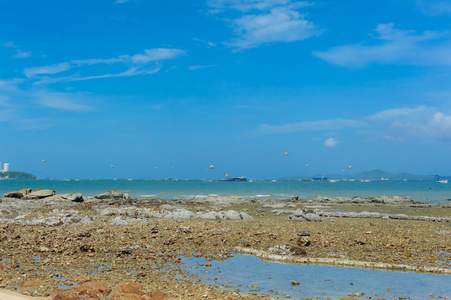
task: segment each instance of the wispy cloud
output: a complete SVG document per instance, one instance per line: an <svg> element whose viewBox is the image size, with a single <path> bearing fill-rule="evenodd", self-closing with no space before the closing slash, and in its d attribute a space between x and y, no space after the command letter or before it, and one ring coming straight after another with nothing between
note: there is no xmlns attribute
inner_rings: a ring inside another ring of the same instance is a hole
<svg viewBox="0 0 451 300"><path fill-rule="evenodd" d="M0 95L0 107L6 107L10 106L10 103L7 101L9 101L9 97Z"/></svg>
<svg viewBox="0 0 451 300"><path fill-rule="evenodd" d="M61 93L42 90L37 92L32 95L36 98L36 102L44 106L60 110L76 112L80 112L92 110L91 106L79 103L79 102L87 97L80 93L75 94L71 93Z"/></svg>
<svg viewBox="0 0 451 300"><path fill-rule="evenodd" d="M58 82L73 81L78 81L95 79L119 77L127 77L141 75L153 74L157 72L161 69L160 61L173 59L186 53L180 49L162 48L146 49L143 54L128 55L124 55L114 58L73 60L66 62L45 66L26 68L23 72L26 77L35 80L34 85L45 85ZM127 67L126 70L113 73L87 75L83 76L78 72L66 76L52 77L48 75L58 74L76 68L80 69L84 66L100 65L105 64L111 65L120 64Z"/></svg>
<svg viewBox="0 0 451 300"><path fill-rule="evenodd" d="M71 67L69 63L65 62L63 63L55 64L46 66L34 67L27 68L22 72L26 75L25 76L29 78L33 77L37 75L48 74L55 74L69 70Z"/></svg>
<svg viewBox="0 0 451 300"><path fill-rule="evenodd" d="M196 70L210 68L218 66L216 65L218 64L214 64L212 65L203 65L193 66L189 66L188 69L193 71Z"/></svg>
<svg viewBox="0 0 451 300"><path fill-rule="evenodd" d="M451 53L449 50L451 46L451 41L446 39L447 35L441 33L428 31L418 33L412 30L402 30L394 28L394 24L379 24L375 30L376 34L372 36L371 43L363 43L347 45L332 48L326 51L312 53L316 56L331 63L339 66L354 67L362 67L370 63L389 64L402 64L411 65L434 66L451 65Z"/></svg>
<svg viewBox="0 0 451 300"><path fill-rule="evenodd" d="M419 7L425 14L434 16L436 15L451 14L451 1L447 0L417 0L416 3Z"/></svg>
<svg viewBox="0 0 451 300"><path fill-rule="evenodd" d="M5 43L2 45L2 46L6 48L18 48L18 47L14 42L10 41Z"/></svg>
<svg viewBox="0 0 451 300"><path fill-rule="evenodd" d="M146 63L156 61L172 59L185 53L183 50L177 49L159 48L155 48L157 49L151 49L145 50L145 54L138 54L131 56L130 60L135 63Z"/></svg>
<svg viewBox="0 0 451 300"><path fill-rule="evenodd" d="M116 0L115 3L119 3L120 4L125 3L130 1L128 0Z"/></svg>
<svg viewBox="0 0 451 300"><path fill-rule="evenodd" d="M305 19L305 14L301 14L299 10L313 4L303 1L281 0L212 0L208 2L212 9L209 13L223 13L232 10L240 11L240 16L227 20L237 37L226 43L228 46L239 49L244 49L257 47L263 44L267 44L283 42L292 42L306 39L318 34L319 36L320 32L312 22Z"/></svg>
<svg viewBox="0 0 451 300"><path fill-rule="evenodd" d="M264 134L281 134L297 132L308 131L338 130L348 128L359 128L365 124L362 120L344 119L335 119L333 120L326 120L308 121L293 123L289 123L282 125L273 125L263 124L259 126L259 131Z"/></svg>
<svg viewBox="0 0 451 300"><path fill-rule="evenodd" d="M12 109L4 109L0 108L0 122L6 122L14 119L15 117L14 110Z"/></svg>
<svg viewBox="0 0 451 300"><path fill-rule="evenodd" d="M191 39L199 42L203 44L205 44L209 47L208 48L217 46L217 44L212 42L209 42L201 39L195 38L193 38Z"/></svg>
<svg viewBox="0 0 451 300"><path fill-rule="evenodd" d="M365 116L351 119L336 119L309 121L279 125L261 124L258 129L259 134L267 135L274 134L283 134L299 132L323 131L326 132L331 130L336 131L350 130L357 134L367 135L373 138L382 138L392 140L407 140L411 139L420 140L441 140L451 142L451 115L435 107L420 106L413 108L397 108L381 111L369 116ZM324 144L328 148L336 145L339 141L329 137Z"/></svg>
<svg viewBox="0 0 451 300"><path fill-rule="evenodd" d="M31 56L31 52L19 50L17 53L17 54L14 55L13 58L26 58Z"/></svg>
<svg viewBox="0 0 451 300"><path fill-rule="evenodd" d="M283 5L287 5L293 2L292 0L208 0L207 2L214 10L211 12L218 12L223 11L229 9L234 9L245 12L254 9L262 10L269 9L276 6ZM308 2L296 2L305 4Z"/></svg>
<svg viewBox="0 0 451 300"><path fill-rule="evenodd" d="M74 112L83 112L90 111L94 109L90 103L94 102L96 98L91 95L83 93L74 93L66 92L64 93L51 91L46 89L30 87L25 80L0 80L0 111L2 121L8 121L23 129L26 128L46 128L52 125L51 118L46 118L44 127L40 126L38 121L29 116L36 116L36 109L40 107L46 107L59 110ZM39 114L39 120L43 119Z"/></svg>

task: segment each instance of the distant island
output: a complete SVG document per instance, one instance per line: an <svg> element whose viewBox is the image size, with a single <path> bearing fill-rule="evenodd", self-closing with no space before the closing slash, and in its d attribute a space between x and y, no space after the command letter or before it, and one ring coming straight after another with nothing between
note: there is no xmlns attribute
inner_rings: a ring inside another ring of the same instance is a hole
<svg viewBox="0 0 451 300"><path fill-rule="evenodd" d="M362 179L379 180L383 178L391 180L428 180L447 179L451 179L451 176L427 175L415 175L407 173L399 173L395 174L376 169L376 170L367 171L354 174L317 174L310 176L301 175L295 176L286 176L279 179L282 180L298 180L314 178L326 177L330 179L343 179L347 180L352 179Z"/></svg>
<svg viewBox="0 0 451 300"><path fill-rule="evenodd" d="M11 171L6 171L4 172L0 172L0 179L7 179L5 178L14 179L36 179L36 176L33 175L28 173L23 172Z"/></svg>

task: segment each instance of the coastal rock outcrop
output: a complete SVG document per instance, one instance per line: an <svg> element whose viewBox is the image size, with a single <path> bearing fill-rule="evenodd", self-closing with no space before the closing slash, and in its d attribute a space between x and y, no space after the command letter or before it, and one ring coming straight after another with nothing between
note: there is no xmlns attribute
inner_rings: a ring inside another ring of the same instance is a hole
<svg viewBox="0 0 451 300"><path fill-rule="evenodd" d="M96 195L95 198L101 200L111 199L116 200L129 200L130 198L130 196L122 191L118 190L114 190L112 191L108 191L104 193Z"/></svg>
<svg viewBox="0 0 451 300"><path fill-rule="evenodd" d="M385 196L377 197L366 197L356 196L351 198L349 197L336 197L318 196L308 201L315 203L326 203L349 204L375 204L398 205L408 205L413 204L413 200L408 198L404 198L397 196L389 197Z"/></svg>
<svg viewBox="0 0 451 300"><path fill-rule="evenodd" d="M240 220L245 220L252 219L252 216L244 212L237 212L233 210L215 212L217 211L201 212L193 212L182 208L171 211L167 210L156 211L146 208L127 207L129 208L109 208L99 211L99 216L114 216L113 224L118 225L122 225L123 221L132 222L141 222L145 219L152 218L179 219L189 219L193 218L208 219L217 219ZM117 218L118 216L131 217L126 219Z"/></svg>
<svg viewBox="0 0 451 300"><path fill-rule="evenodd" d="M44 190L35 190L30 193L29 194L24 196L23 199L40 199L48 197L55 195L55 191L53 190L46 189Z"/></svg>
<svg viewBox="0 0 451 300"><path fill-rule="evenodd" d="M291 215L289 216L284 220L301 221L315 222L319 222L321 221L321 217L313 211L311 210L305 209L301 209L303 210L298 209Z"/></svg>
<svg viewBox="0 0 451 300"><path fill-rule="evenodd" d="M68 200L74 202L83 202L84 200L84 199L81 193L65 193L67 194L62 194L60 197L65 200Z"/></svg>
<svg viewBox="0 0 451 300"><path fill-rule="evenodd" d="M17 191L9 192L4 194L4 197L12 198L16 198L20 199L29 194L32 192L32 189L29 189L25 188L19 191Z"/></svg>

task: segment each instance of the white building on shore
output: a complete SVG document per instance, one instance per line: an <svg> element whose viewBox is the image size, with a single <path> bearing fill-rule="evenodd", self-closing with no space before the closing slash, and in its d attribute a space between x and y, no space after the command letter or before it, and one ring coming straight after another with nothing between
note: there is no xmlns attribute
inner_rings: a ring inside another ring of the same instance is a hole
<svg viewBox="0 0 451 300"><path fill-rule="evenodd" d="M0 163L0 171L1 173L8 172L10 169L10 164L8 163L4 163L4 167L2 169L1 165L1 161Z"/></svg>

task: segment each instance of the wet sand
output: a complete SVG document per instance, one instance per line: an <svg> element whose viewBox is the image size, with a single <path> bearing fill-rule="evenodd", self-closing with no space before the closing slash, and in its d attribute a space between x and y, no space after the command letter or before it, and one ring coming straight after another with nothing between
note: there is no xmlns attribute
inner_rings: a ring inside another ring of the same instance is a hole
<svg viewBox="0 0 451 300"><path fill-rule="evenodd" d="M43 298L45 297L34 297L22 295L22 294L6 290L0 290L0 299L3 300L48 300L52 299L49 297Z"/></svg>
<svg viewBox="0 0 451 300"><path fill-rule="evenodd" d="M102 291L104 300L134 283L142 300L158 291L162 299L203 299L269 298L264 295L242 295L238 289L227 290L221 285L207 285L182 270L181 256L205 257L209 260L223 260L237 253L252 254L265 259L306 264L341 265L369 268L404 270L442 274L451 274L451 205L438 205L362 203L358 204L289 199L277 202L268 200L252 201L216 201L212 200L174 201L156 200L100 201L93 199L80 203L57 200L13 200L3 198L2 208L12 207L21 201L25 204L23 209L9 209L12 213L0 223L0 284L6 290L17 290L22 294L64 299L64 290L93 283ZM384 217L371 218L325 217L327 212L367 211L384 213ZM304 222L285 220L293 211L308 208L320 217L321 222ZM236 211L226 216L248 215L253 219L207 219L199 217L230 210ZM399 215L430 217L417 220L390 218ZM192 218L176 218L188 215Z"/></svg>

